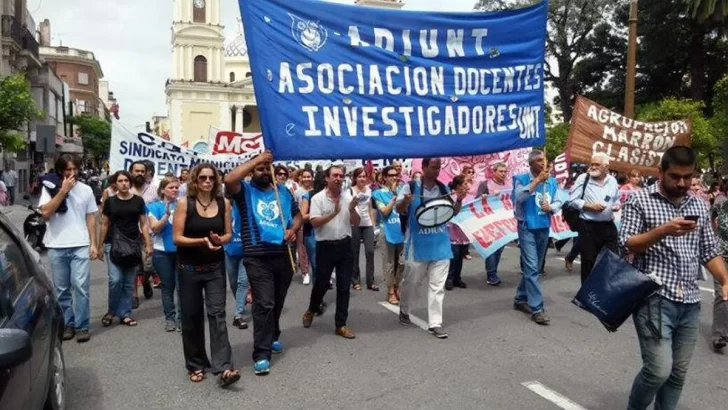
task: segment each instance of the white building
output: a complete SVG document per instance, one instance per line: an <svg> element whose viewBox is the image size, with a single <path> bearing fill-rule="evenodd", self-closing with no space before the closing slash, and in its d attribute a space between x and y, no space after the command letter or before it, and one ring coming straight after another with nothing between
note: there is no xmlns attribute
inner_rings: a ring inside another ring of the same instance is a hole
<svg viewBox="0 0 728 410"><path fill-rule="evenodd" d="M208 135L210 127L241 132L260 132L257 107L255 101L245 39L240 25L237 36L226 44L224 36L224 27L221 23L220 0L173 0L172 42L172 71L166 87L170 137L172 141L200 152L206 152L208 148Z"/></svg>

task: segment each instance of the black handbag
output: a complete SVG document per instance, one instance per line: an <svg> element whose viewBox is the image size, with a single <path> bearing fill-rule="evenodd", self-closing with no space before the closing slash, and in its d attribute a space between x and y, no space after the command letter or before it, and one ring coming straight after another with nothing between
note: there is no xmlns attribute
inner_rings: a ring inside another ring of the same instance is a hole
<svg viewBox="0 0 728 410"><path fill-rule="evenodd" d="M128 237L122 233L119 229L115 228L113 231L111 244L110 255L111 262L123 269L129 269L140 265L142 262L141 250L142 252L140 241Z"/></svg>
<svg viewBox="0 0 728 410"><path fill-rule="evenodd" d="M571 206L572 205L568 202L562 207L562 218L565 223L569 226L570 230L575 232L579 229L581 211ZM585 191L586 187L590 179L590 176L587 172L584 182L582 186L582 191L580 199L584 199Z"/></svg>
<svg viewBox="0 0 728 410"><path fill-rule="evenodd" d="M656 276L645 274L615 253L607 248L602 248L588 277L571 303L595 315L608 331L614 332L652 295L660 289L662 285Z"/></svg>

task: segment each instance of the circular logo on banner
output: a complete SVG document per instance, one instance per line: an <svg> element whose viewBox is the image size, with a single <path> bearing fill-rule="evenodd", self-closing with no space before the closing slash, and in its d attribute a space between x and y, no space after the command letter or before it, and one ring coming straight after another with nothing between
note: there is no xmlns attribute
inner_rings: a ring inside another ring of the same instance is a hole
<svg viewBox="0 0 728 410"><path fill-rule="evenodd" d="M205 142L200 141L200 142L195 143L192 149L195 152L202 154L204 154L208 153L208 148L209 150L208 144Z"/></svg>

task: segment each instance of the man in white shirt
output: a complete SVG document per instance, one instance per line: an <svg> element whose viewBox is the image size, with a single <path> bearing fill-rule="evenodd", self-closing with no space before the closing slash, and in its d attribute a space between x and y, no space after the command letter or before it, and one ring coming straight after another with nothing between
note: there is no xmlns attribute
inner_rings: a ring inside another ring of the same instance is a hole
<svg viewBox="0 0 728 410"><path fill-rule="evenodd" d="M62 340L69 340L75 337L78 344L90 340L89 325L90 295L90 261L97 258L95 219L97 208L96 202L92 189L87 185L76 180L81 164L81 159L72 154L62 154L56 162L54 167L63 179L62 185L56 195L52 197L48 187L42 187L39 206L47 225L44 241L48 254L56 294L64 313L65 327ZM64 199L68 209L64 212L56 212Z"/></svg>
<svg viewBox="0 0 728 410"><path fill-rule="evenodd" d="M310 207L310 222L314 228L316 240L316 273L308 310L303 314L303 326L307 328L311 326L314 315L323 313L321 308L324 296L328 289L331 276L335 268L337 273L336 285L337 289L336 311L335 318L336 334L347 339L355 338L354 332L347 327L348 311L351 279L353 268L353 257L351 243L351 225L359 226L360 216L355 209L358 201L353 201L351 196L347 190L342 190L342 184L344 180L344 169L340 166L331 166L326 172L327 187L312 197Z"/></svg>
<svg viewBox="0 0 728 410"><path fill-rule="evenodd" d="M11 169L9 165L6 165L5 170L2 177L8 191L9 195L9 204L13 206L15 199L15 187L17 183L18 176L15 170Z"/></svg>

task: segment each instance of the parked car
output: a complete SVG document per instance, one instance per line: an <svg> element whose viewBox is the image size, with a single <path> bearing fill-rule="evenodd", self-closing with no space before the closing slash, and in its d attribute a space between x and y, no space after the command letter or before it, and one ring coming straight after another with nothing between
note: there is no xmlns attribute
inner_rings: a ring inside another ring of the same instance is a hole
<svg viewBox="0 0 728 410"><path fill-rule="evenodd" d="M65 365L62 347L62 336L64 321L62 310L54 293L52 282L37 252L31 248L4 214L0 213L0 409L27 410L44 409L61 410L66 408L65 381Z"/></svg>

